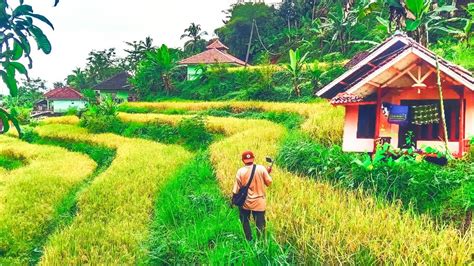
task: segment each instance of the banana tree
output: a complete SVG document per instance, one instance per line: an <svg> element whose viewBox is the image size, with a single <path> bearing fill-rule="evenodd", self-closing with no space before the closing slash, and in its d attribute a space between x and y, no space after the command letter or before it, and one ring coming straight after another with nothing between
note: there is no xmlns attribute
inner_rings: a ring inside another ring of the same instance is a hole
<svg viewBox="0 0 474 266"><path fill-rule="evenodd" d="M51 43L40 27L34 24L37 21L43 22L54 30L54 27L48 19L42 15L34 13L32 6L25 4L23 0L19 0L19 5L15 6L10 5L7 0L0 0L0 75L9 90L11 97L18 97L18 91L17 74L28 76L28 68L32 69L31 46L30 39L34 39L39 49L46 54L51 53ZM18 122L12 114L3 108L0 108L0 119L3 125L0 131L0 133L6 133L10 128L11 121L21 135L21 131ZM24 57L29 61L27 66L20 62ZM58 4L59 0L54 0L54 7Z"/></svg>
<svg viewBox="0 0 474 266"><path fill-rule="evenodd" d="M429 35L434 31L442 31L453 34L454 30L446 26L447 23L459 20L459 18L448 18L441 15L444 13L453 13L457 8L453 5L434 5L431 0L370 0L359 14L365 16L380 9L382 7L388 7L390 12L390 16L388 19L378 16L377 20L384 25L386 25L391 32L393 23L395 23L395 30L403 30L410 33L418 42L425 46L429 45Z"/></svg>
<svg viewBox="0 0 474 266"><path fill-rule="evenodd" d="M145 59L138 64L137 70L132 81L137 91L140 96L145 96L151 93L158 93L161 91L165 92L168 96L174 89L173 80L172 78L177 67L177 55L165 45L162 45L161 47L151 52L147 52Z"/></svg>
<svg viewBox="0 0 474 266"><path fill-rule="evenodd" d="M452 5L447 5L436 7L431 11L432 4L431 0L406 0L407 17L406 26L406 30L409 32L413 32L416 39L424 46L428 46L429 42L429 36L430 32L435 30L449 32L448 28L444 27L445 23L456 20L456 18L449 19L440 15L444 12L449 13L456 11L456 7Z"/></svg>
<svg viewBox="0 0 474 266"><path fill-rule="evenodd" d="M469 17L470 18L465 18L459 19L465 22L465 26L461 29L452 28L450 27L445 30L455 35L460 41L465 43L468 48L470 48L470 41L472 34L474 27L473 29L474 19L474 3L469 3L466 8L465 8Z"/></svg>
<svg viewBox="0 0 474 266"><path fill-rule="evenodd" d="M308 53L307 53L302 56L298 48L296 51L292 50L289 51L290 63L286 65L287 71L291 75L292 79L293 90L294 92L298 97L301 96L301 90L300 86L301 82L303 79L303 67L306 61Z"/></svg>

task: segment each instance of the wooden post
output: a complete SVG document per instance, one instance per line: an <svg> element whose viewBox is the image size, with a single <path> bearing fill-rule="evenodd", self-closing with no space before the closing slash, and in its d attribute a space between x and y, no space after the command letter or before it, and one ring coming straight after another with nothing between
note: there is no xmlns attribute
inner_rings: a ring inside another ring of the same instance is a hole
<svg viewBox="0 0 474 266"><path fill-rule="evenodd" d="M465 144L464 146L465 130L465 87L463 86L461 90L460 104L459 127L459 157L462 157L464 154Z"/></svg>
<svg viewBox="0 0 474 266"><path fill-rule="evenodd" d="M445 140L445 151L448 158L452 158L452 154L450 154L449 147L449 143L446 120L444 104L444 100L442 87L441 80L441 73L439 65L439 59L437 55L436 58L437 78L437 85L439 92L441 112L441 118L443 127L443 131Z"/></svg>
<svg viewBox="0 0 474 266"><path fill-rule="evenodd" d="M375 133L374 136L374 151L375 151L378 139L380 138L380 131L381 119L382 99L382 88L379 86L377 89L377 94L376 113Z"/></svg>
<svg viewBox="0 0 474 266"><path fill-rule="evenodd" d="M248 65L249 58L251 47L252 42L253 38L255 23L255 18L252 22L252 26L250 34L250 36L248 44L246 56L245 63L245 67L249 66Z"/></svg>

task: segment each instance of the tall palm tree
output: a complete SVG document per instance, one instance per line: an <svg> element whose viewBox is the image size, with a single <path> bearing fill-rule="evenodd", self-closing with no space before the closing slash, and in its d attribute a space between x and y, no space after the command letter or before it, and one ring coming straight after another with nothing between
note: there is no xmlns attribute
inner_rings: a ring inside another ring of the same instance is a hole
<svg viewBox="0 0 474 266"><path fill-rule="evenodd" d="M73 70L72 74L68 75L66 79L66 83L70 86L74 88L82 90L83 89L87 88L89 84L87 80L87 74L82 69L78 68L77 68Z"/></svg>
<svg viewBox="0 0 474 266"><path fill-rule="evenodd" d="M205 36L209 34L206 31L202 31L201 25L193 23L191 23L189 27L184 30L184 33L181 37L181 39L190 38L184 45L185 51L188 51L194 53L198 51L203 49L206 43L202 36Z"/></svg>
<svg viewBox="0 0 474 266"><path fill-rule="evenodd" d="M123 50L128 53L127 58L126 56L125 60L129 71L130 69L131 71L135 69L139 61L143 60L145 57L146 53L154 51L156 48L153 44L153 39L149 36L145 38L145 40L129 42L124 42L131 48L125 49Z"/></svg>

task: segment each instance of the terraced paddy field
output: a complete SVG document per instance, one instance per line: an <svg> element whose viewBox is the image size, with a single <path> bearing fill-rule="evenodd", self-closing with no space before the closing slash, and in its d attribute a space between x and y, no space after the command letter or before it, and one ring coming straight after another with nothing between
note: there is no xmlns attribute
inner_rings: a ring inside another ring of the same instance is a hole
<svg viewBox="0 0 474 266"><path fill-rule="evenodd" d="M46 144L29 144L10 137L1 137L0 154L21 159L22 163L18 168L0 171L0 247L1 263L57 265L82 264L293 264L436 264L459 265L473 263L474 241L472 230L463 236L450 224L440 226L426 216L407 211L398 204L381 200L361 190L346 190L324 180L314 179L276 167L273 173L274 185L268 190L268 209L269 231L265 241L248 243L243 239L236 210L228 207L228 200L236 171L241 165L239 157L243 150L253 150L262 164L265 156L276 156L282 142L291 131L304 132L316 140L324 140L327 144L336 143L341 135L342 113L337 109L328 109L326 104L283 104L248 102L213 103L136 103L123 106L118 117L123 123L177 127L181 121L210 110L234 113L254 112L246 116L205 116L206 129L216 137L211 144L198 151L193 151L176 144L166 144L140 138L140 133L133 138L110 134L92 134L78 126L78 118L66 117L46 121L34 129L40 138L68 143L85 143L114 151L111 163L98 172L94 170L99 162L86 152L79 153ZM63 200L73 197L71 218L54 227ZM276 114L290 114L299 115L302 120L297 127L286 118ZM23 219L24 226L17 226L19 220ZM260 117L254 113L267 113Z"/></svg>

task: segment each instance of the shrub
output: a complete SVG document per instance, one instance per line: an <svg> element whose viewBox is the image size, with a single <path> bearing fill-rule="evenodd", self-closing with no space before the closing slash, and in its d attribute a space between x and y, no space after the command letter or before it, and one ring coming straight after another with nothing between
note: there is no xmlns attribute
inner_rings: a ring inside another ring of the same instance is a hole
<svg viewBox="0 0 474 266"><path fill-rule="evenodd" d="M101 102L97 104L93 104L89 105L88 109L83 115L80 122L80 125L86 128L93 133L101 133L113 131L112 129L119 126L120 122L117 118L118 107L111 97L105 97Z"/></svg>
<svg viewBox="0 0 474 266"><path fill-rule="evenodd" d="M192 150L196 150L202 147L206 147L212 142L213 138L212 134L207 131L205 118L202 116L195 116L191 118L183 119L177 126L177 130L179 134L184 140L184 145Z"/></svg>
<svg viewBox="0 0 474 266"><path fill-rule="evenodd" d="M79 111L77 107L71 107L66 111L65 115L69 116L74 115L78 115L79 113Z"/></svg>

